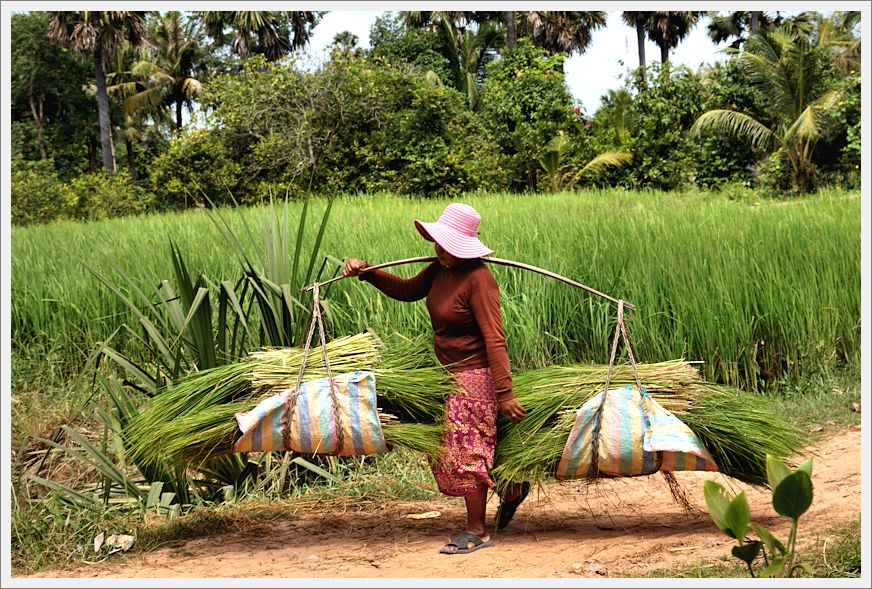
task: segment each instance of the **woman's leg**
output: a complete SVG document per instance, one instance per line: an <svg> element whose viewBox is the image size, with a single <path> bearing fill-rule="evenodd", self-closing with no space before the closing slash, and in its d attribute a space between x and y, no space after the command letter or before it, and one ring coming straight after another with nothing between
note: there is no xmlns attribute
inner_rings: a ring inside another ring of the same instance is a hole
<svg viewBox="0 0 872 589"><path fill-rule="evenodd" d="M487 531L486 516L487 488L482 488L479 493L465 498L467 513L467 524L466 531L476 535L486 542L489 538Z"/></svg>

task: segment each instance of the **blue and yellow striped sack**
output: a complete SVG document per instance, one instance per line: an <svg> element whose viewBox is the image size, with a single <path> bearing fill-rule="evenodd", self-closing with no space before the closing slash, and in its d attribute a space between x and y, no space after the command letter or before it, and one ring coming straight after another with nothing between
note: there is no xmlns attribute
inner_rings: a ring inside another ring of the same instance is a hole
<svg viewBox="0 0 872 589"><path fill-rule="evenodd" d="M718 471L715 462L700 440L689 427L655 401L646 390L631 386L608 390L605 406L599 411L604 396L602 392L587 401L578 411L555 475L557 479L594 478L601 476L635 476L651 474L659 470L666 471L689 470ZM594 447L593 440L597 419L602 419L598 440L597 461L593 457Z"/></svg>
<svg viewBox="0 0 872 589"><path fill-rule="evenodd" d="M235 414L242 436L234 443L233 452L293 450L297 452L311 454L361 455L388 452L378 415L374 374L369 371L358 371L333 376L337 401L335 405L326 377L302 383L289 419L288 414L291 404L293 389L283 391L261 402L251 412ZM338 435L337 420L342 433Z"/></svg>

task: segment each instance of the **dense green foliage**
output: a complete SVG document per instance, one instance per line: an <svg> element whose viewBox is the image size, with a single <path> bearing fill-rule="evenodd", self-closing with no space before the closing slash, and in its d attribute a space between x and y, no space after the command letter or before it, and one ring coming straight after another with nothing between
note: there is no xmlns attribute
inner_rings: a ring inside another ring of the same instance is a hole
<svg viewBox="0 0 872 589"><path fill-rule="evenodd" d="M506 50L501 59L488 67L488 78L482 90L482 119L497 138L501 150L508 158L508 170L511 189L536 189L538 164L535 159L544 149L548 142L562 130L569 131L573 124L572 98L567 89L562 70L564 54L551 54L535 47L526 39L522 39L515 48Z"/></svg>
<svg viewBox="0 0 872 589"><path fill-rule="evenodd" d="M762 19L760 32L748 35L743 15L725 35L741 38L741 47L723 61L694 70L658 62L624 73L623 87L610 91L590 114L569 93L562 67L569 52L583 52L596 38L604 13L579 13L568 21L563 12L514 12L518 42L507 41L506 13L386 13L372 24L370 49L360 49L353 35L338 33L329 61L312 65L292 51L306 44L321 13L145 13L147 42L140 48L113 42L113 59L107 67L108 111L118 158L146 202L121 209L184 208L209 202L254 204L274 194L389 192L403 195L450 196L477 190L549 191L577 186L673 189L726 186L729 192L761 187L767 196L812 189L821 184L855 189L860 177L859 41L854 13L803 13L791 18ZM101 136L97 123L93 65L77 61L72 50L53 43L45 13L21 13L13 16L12 133L17 175L14 185L15 223L41 222L71 216L58 182L70 185L78 175L100 169ZM759 124L750 142L693 123L706 113L718 113L726 131L748 118ZM608 152L626 154L623 164L575 178L570 172ZM664 47L674 47L697 13L675 13L661 33L672 35ZM653 40L662 13L633 13ZM791 122L802 120L789 104L808 105L816 114L788 133ZM791 99L791 81L802 75L801 102ZM182 133L184 109L191 109L198 123ZM790 148L773 149L775 137ZM25 162L53 161L33 167ZM555 160L554 141L562 146Z"/></svg>
<svg viewBox="0 0 872 589"><path fill-rule="evenodd" d="M497 188L503 184L503 168L497 154L493 154L487 132L464 104L461 94L450 88L431 84L406 68L353 59L333 60L314 73L305 73L283 64L268 64L251 58L242 72L216 79L206 98L214 106L213 119L217 122L214 134L229 159L241 168L230 187L240 193L262 197L265 186L278 185L298 195L311 187L320 192L389 190L398 193L436 196L455 195L465 190Z"/></svg>

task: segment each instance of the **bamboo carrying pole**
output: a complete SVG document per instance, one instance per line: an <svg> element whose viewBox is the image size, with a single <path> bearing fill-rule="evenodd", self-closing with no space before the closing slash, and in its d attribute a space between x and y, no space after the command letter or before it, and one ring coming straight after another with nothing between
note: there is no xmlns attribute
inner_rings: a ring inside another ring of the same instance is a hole
<svg viewBox="0 0 872 589"><path fill-rule="evenodd" d="M614 298L578 282L555 273L529 264L486 256L481 258L483 261L500 265L515 267L539 273L584 290L590 293L605 299L616 305L620 303L619 299ZM400 265L422 262L430 262L438 260L435 256L420 257L403 259L370 266L361 271L365 272ZM313 290L316 286L320 287L345 278L347 276L338 276L322 282L316 282L302 288L303 292ZM635 310L635 306L623 300L624 309Z"/></svg>

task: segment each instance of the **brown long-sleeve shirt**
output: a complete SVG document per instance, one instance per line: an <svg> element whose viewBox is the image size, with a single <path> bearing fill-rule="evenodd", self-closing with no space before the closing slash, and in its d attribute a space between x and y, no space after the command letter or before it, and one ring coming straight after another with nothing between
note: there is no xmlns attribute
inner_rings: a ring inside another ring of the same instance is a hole
<svg viewBox="0 0 872 589"><path fill-rule="evenodd" d="M425 298L433 329L435 353L442 364L454 364L452 371L490 367L494 379L497 399L502 401L514 398L507 350L501 316L499 287L491 272L480 259L462 262L448 269L437 262L433 262L412 278L405 279L380 270L365 272L358 277L368 282L390 297L403 301L415 301Z"/></svg>

